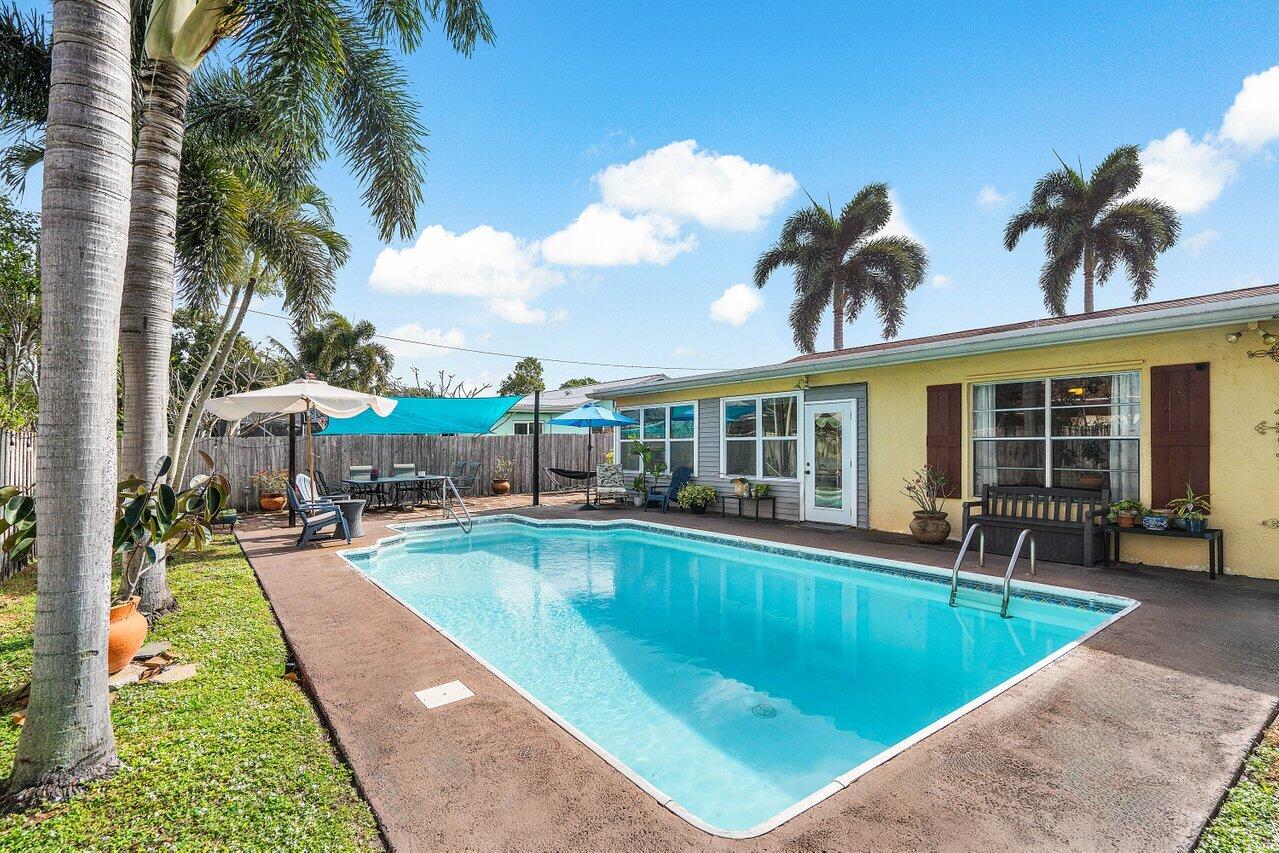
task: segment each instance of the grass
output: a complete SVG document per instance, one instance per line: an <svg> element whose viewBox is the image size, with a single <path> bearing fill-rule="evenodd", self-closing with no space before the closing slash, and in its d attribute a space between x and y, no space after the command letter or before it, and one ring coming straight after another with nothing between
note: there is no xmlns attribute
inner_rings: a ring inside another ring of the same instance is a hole
<svg viewBox="0 0 1279 853"><path fill-rule="evenodd" d="M125 766L118 774L72 801L22 815L0 815L0 851L182 849L371 850L380 846L372 813L353 788L350 773L336 758L312 707L296 684L283 678L286 647L246 560L229 537L219 537L217 545L202 554L178 556L170 570L170 583L183 608L160 621L147 640L168 639L181 662L197 663L197 676L174 685L134 685L123 689L111 709L118 754ZM0 585L0 692L26 681L31 663L30 633L34 612L34 573L28 571ZM20 730L7 716L0 721L0 777L8 773Z"/></svg>
<svg viewBox="0 0 1279 853"><path fill-rule="evenodd" d="M1198 850L1210 853L1224 853L1228 851L1279 851L1279 722L1269 728L1246 763L1243 776L1229 793L1220 811L1205 831Z"/></svg>

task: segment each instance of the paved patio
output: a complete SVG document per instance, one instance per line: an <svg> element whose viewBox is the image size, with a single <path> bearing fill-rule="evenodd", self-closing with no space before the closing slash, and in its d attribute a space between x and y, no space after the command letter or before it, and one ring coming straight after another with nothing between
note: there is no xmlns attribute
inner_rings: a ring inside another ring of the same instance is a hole
<svg viewBox="0 0 1279 853"><path fill-rule="evenodd" d="M279 523L250 519L239 534L316 701L395 849L626 850L999 850L1185 849L1193 845L1257 736L1273 716L1279 691L1279 582L1142 567L1092 569L1040 563L1038 581L1134 597L1142 606L1080 647L777 829L753 840L731 841L703 834L671 814L469 657L333 554L345 544L326 542L298 553ZM629 517L948 567L954 551L909 544L901 537L796 525L626 510L601 511L594 518ZM414 698L413 691L461 678L477 696L430 712ZM541 517L576 517L580 494L547 496L548 507L503 510ZM387 524L424 513L366 515L367 544L384 534Z"/></svg>

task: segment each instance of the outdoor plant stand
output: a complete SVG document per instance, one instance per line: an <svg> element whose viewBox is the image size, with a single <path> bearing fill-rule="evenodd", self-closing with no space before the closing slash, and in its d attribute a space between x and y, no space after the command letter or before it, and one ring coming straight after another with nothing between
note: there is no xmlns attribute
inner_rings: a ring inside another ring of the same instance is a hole
<svg viewBox="0 0 1279 853"><path fill-rule="evenodd" d="M752 496L742 496L734 494L724 494L720 496L721 502L721 517L726 517L726 508L728 500L735 500L737 504L737 517L743 517L743 501L754 501L754 518L757 522L760 518L760 502L769 502L772 520L776 520L776 495L770 495L758 497Z"/></svg>
<svg viewBox="0 0 1279 853"><path fill-rule="evenodd" d="M1219 528L1208 528L1200 532L1191 532L1178 528L1170 527L1164 530L1154 531L1141 526L1129 527L1120 527L1115 524L1106 524L1103 528L1111 546L1107 548L1106 566L1111 566L1120 563L1120 540L1122 535L1130 534L1169 538L1201 539L1207 541L1209 558L1209 576L1212 580L1218 574L1224 573L1224 530Z"/></svg>

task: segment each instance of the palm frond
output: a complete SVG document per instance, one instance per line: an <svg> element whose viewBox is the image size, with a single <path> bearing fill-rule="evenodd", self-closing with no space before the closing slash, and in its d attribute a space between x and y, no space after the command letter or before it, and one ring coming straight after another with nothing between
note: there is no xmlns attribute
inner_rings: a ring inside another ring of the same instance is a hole
<svg viewBox="0 0 1279 853"><path fill-rule="evenodd" d="M0 151L0 184L16 193L24 192L26 179L31 169L43 162L44 150L44 141L43 132L31 139L19 139Z"/></svg>
<svg viewBox="0 0 1279 853"><path fill-rule="evenodd" d="M415 104L408 92L405 77L389 51L374 42L368 32L348 19L341 26L346 69L336 93L337 106L334 133L345 155L348 168L364 188L363 197L384 242L396 237L409 238L415 233L416 212L423 196L425 148L420 141L427 133L418 118Z"/></svg>
<svg viewBox="0 0 1279 853"><path fill-rule="evenodd" d="M1090 181L1090 192L1093 210L1099 212L1109 205L1127 196L1137 188L1142 176L1142 169L1139 158L1140 150L1138 146L1126 145L1114 149L1093 171Z"/></svg>
<svg viewBox="0 0 1279 853"><path fill-rule="evenodd" d="M0 7L0 131L12 134L20 134L43 126L46 121L50 86L51 46L49 28L45 19L34 11L23 13L15 3Z"/></svg>

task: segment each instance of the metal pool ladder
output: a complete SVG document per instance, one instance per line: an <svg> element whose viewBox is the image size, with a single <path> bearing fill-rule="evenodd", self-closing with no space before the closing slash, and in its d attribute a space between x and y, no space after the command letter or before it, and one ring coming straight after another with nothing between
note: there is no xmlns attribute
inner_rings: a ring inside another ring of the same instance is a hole
<svg viewBox="0 0 1279 853"><path fill-rule="evenodd" d="M974 533L979 534L979 566L984 567L985 563L985 536L980 523L972 523L968 529L953 567L949 602L952 607L957 606L958 581L959 571L964 558L971 544Z"/></svg>
<svg viewBox="0 0 1279 853"><path fill-rule="evenodd" d="M1028 528L1022 530L1017 540L1005 573L1003 581L1000 616L1008 619L1008 610L1011 593L1011 578L1025 541L1029 538L1030 544L1030 576L1036 575L1036 542L1032 531ZM952 607L957 606L959 572L964 558L971 544L974 534L978 535L979 559L979 566L985 567L985 537L980 523L973 523L967 531L959 553L953 566L949 602Z"/></svg>
<svg viewBox="0 0 1279 853"><path fill-rule="evenodd" d="M452 517L465 534L470 534L473 528L473 520L451 477L444 477L444 491L442 506L444 513ZM460 507L465 520L457 512L453 505L454 498Z"/></svg>
<svg viewBox="0 0 1279 853"><path fill-rule="evenodd" d="M1001 609L1000 613L1002 618L1008 618L1008 611L1011 589L1011 578L1023 545L1026 539L1030 539L1030 573L1033 577L1036 573L1036 541L1031 529L1022 529L1017 541L1004 576Z"/></svg>

